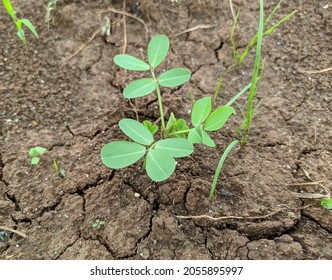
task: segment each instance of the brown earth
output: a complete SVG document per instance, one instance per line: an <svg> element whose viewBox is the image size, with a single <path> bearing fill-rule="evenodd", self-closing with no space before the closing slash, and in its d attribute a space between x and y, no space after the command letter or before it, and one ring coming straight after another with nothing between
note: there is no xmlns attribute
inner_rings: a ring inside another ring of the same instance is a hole
<svg viewBox="0 0 332 280"><path fill-rule="evenodd" d="M123 116L135 118L135 109L140 120L148 119L154 121L158 118L158 109L155 97L137 99L133 107L121 94L124 84L134 78L135 73L124 73L113 62L114 55L122 52L124 43L122 15L112 12L106 13L113 23L111 36L104 38L99 34L76 56L67 62L64 58L82 45L100 26L100 13L108 7L112 1L95 0L83 1L68 0L60 1L49 30L44 22L45 2L40 0L24 1L12 0L20 16L29 18L36 26L41 38L35 41L28 33L29 50L24 49L17 38L14 26L1 7L1 26L6 28L0 32L0 103L1 136L0 181L0 224L27 234L27 239L8 231L8 237L0 241L0 259L332 259L332 212L322 208L318 200L296 198L289 191L322 192L318 184L307 187L289 185L307 182L324 180L323 185L330 189L332 180L332 86L331 72L308 74L300 70L317 70L331 67L332 6L325 1L284 1L273 22L295 9L300 12L263 41L263 51L266 61L264 77L257 99L263 101L253 123L248 145L232 152L225 163L213 204L208 199L212 178L221 154L234 137L233 133L242 120L239 110L222 131L212 136L218 144L216 149L198 146L192 156L179 160L177 171L170 179L160 183L153 183L140 168L140 164L121 170L110 170L100 162L100 149L105 143L124 137L116 124ZM178 89L164 93L166 109L189 121L191 105L187 92L191 90L196 98L213 93L220 75L232 62L232 52L229 38L232 24L229 1L211 1L192 4L188 1L141 1L144 6L133 12L132 1L127 1L127 12L134 13L146 22L149 32L148 37L141 23L132 18L126 17L128 46L126 52L144 58L149 37L161 32L171 37L171 51L161 70L175 66L186 66L193 72L191 81ZM235 7L242 9L236 38L239 51L243 49L256 31L258 19L258 1L234 1ZM254 56L252 52L240 68L226 74L217 103L223 104L250 81ZM45 146L48 151L37 166L31 166L28 151L31 146ZM184 219L179 216L209 215L214 217L241 216L242 219L213 220L206 218ZM215 24L214 28L200 29L176 36L179 32L200 24ZM53 170L53 158L66 170L66 176L60 179ZM105 220L107 225L97 230L91 227L97 218ZM278 1L266 1L266 15ZM113 1L112 7L122 11L122 1ZM245 106L245 96L239 102L240 106ZM252 220L250 216L263 216Z"/></svg>

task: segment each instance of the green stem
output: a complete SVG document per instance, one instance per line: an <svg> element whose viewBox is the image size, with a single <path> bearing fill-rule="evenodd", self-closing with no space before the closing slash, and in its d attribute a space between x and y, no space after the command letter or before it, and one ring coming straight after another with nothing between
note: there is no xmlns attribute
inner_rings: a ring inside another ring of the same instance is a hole
<svg viewBox="0 0 332 280"><path fill-rule="evenodd" d="M250 91L248 98L247 111L246 113L245 126L244 134L241 140L241 144L244 145L247 143L247 140L249 132L251 125L253 114L253 101L257 91L257 83L260 64L263 34L264 26L264 1L260 0L260 16L259 25L258 36L255 61L253 73L251 84Z"/></svg>
<svg viewBox="0 0 332 280"><path fill-rule="evenodd" d="M155 76L153 69L151 69L152 78L154 79L157 85L156 89L157 89L158 104L159 106L161 122L161 131L162 139L166 127L165 126L164 114L162 102L162 98L158 82Z"/></svg>
<svg viewBox="0 0 332 280"><path fill-rule="evenodd" d="M194 128L180 131L173 132L169 134L170 136L178 134L188 133L192 131L193 129Z"/></svg>

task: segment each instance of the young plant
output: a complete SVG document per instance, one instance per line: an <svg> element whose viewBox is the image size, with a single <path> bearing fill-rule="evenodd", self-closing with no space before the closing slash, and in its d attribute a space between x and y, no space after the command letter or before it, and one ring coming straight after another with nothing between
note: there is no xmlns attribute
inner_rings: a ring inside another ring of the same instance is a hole
<svg viewBox="0 0 332 280"><path fill-rule="evenodd" d="M231 38L230 40L231 42L233 53L233 57L237 66L241 65L244 60L247 56L252 48L257 44L258 38L258 33L256 33L245 49L241 55L240 56L236 47L234 38L235 32L236 27L239 16L239 10L238 10L232 27ZM278 27L283 23L288 20L299 11L295 10L287 15L279 21L267 29L263 31L263 37L267 36L270 34ZM280 7L283 0L280 0L278 4L276 5L272 11L264 21L264 28L270 22L273 16L277 11Z"/></svg>
<svg viewBox="0 0 332 280"><path fill-rule="evenodd" d="M155 35L148 44L148 63L141 60L133 56L125 54L115 55L114 61L117 65L127 70L140 71L149 71L152 77L148 78L142 78L132 82L125 88L123 94L125 98L135 98L144 96L156 91L157 93L161 122L161 129L162 137L164 138L164 133L166 129L160 87L165 87L170 88L179 86L186 82L190 79L191 73L189 69L183 68L174 68L167 71L157 77L155 71L158 66L163 62L167 55L169 48L169 39L163 35Z"/></svg>
<svg viewBox="0 0 332 280"><path fill-rule="evenodd" d="M163 181L171 176L175 170L176 164L175 158L185 157L191 154L194 149L193 144L204 144L211 147L215 147L215 143L208 133L221 129L224 125L229 117L236 111L229 105L222 106L212 111L212 101L211 97L203 97L194 103L191 116L192 128L189 128L184 119L177 119L172 112L166 125L165 120L160 87L176 87L184 83L189 80L191 74L189 69L183 68L175 68L167 71L157 77L155 69L160 65L167 55L169 47L169 41L167 37L163 35L157 35L151 39L148 45L148 63L137 58L126 54L122 54L115 56L114 61L119 66L128 70L143 71L150 71L151 78L142 78L132 82L124 89L123 95L127 98L135 98L147 95L156 91L158 102L161 122L160 133L160 140L155 140L154 135L158 130L158 126L148 121L144 121L143 124L134 120L125 118L119 122L119 126L123 133L129 137L133 142L123 141L114 141L104 146L101 151L101 158L103 163L110 168L117 169L126 167L136 162L144 157L144 162L143 166L151 179L157 182Z"/></svg>
<svg viewBox="0 0 332 280"><path fill-rule="evenodd" d="M45 17L45 22L47 23L48 29L49 31L50 21L52 20L51 16L51 12L56 9L56 7L58 0L49 0L47 5Z"/></svg>
<svg viewBox="0 0 332 280"><path fill-rule="evenodd" d="M332 210L332 198L322 198L320 202L322 207L328 210Z"/></svg>
<svg viewBox="0 0 332 280"><path fill-rule="evenodd" d="M39 163L40 159L40 158L47 150L47 149L42 147L36 146L38 147L34 147L29 150L29 155L31 158L31 165L37 165Z"/></svg>
<svg viewBox="0 0 332 280"><path fill-rule="evenodd" d="M28 19L21 19L17 18L17 14L15 10L14 10L10 0L2 0L4 6L6 10L14 22L18 31L17 34L20 39L25 46L27 46L27 43L23 27L24 24L32 33L36 38L38 38L38 34L33 25Z"/></svg>
<svg viewBox="0 0 332 280"><path fill-rule="evenodd" d="M244 132L243 136L241 140L241 144L244 145L247 143L247 140L253 116L254 116L253 111L254 110L253 103L254 99L256 95L258 82L259 71L261 63L261 53L263 36L264 26L264 1L260 0L260 10L259 25L257 43L255 60L252 78L250 90L249 95L247 101L247 109L244 124L245 122Z"/></svg>
<svg viewBox="0 0 332 280"><path fill-rule="evenodd" d="M106 224L104 220L98 219L97 218L93 224L92 223L92 228L97 229L99 229Z"/></svg>
<svg viewBox="0 0 332 280"><path fill-rule="evenodd" d="M56 175L62 178L65 177L65 170L61 167L59 168L56 160L54 158L53 164Z"/></svg>

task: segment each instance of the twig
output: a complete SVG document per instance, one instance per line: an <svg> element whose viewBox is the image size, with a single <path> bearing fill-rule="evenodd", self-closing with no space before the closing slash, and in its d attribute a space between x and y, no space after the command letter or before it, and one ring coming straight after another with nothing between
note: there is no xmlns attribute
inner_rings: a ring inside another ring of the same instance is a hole
<svg viewBox="0 0 332 280"><path fill-rule="evenodd" d="M286 186L299 186L314 185L318 185L326 180L321 180L319 181L306 182L302 183L296 183L286 184Z"/></svg>
<svg viewBox="0 0 332 280"><path fill-rule="evenodd" d="M230 10L231 8L231 13L232 15L234 21L236 16L234 9L232 0L229 0Z"/></svg>
<svg viewBox="0 0 332 280"><path fill-rule="evenodd" d="M187 29L173 36L173 38L177 37L183 34L194 31L200 29L205 29L212 28L218 26L215 24L199 24L201 25L194 26Z"/></svg>
<svg viewBox="0 0 332 280"><path fill-rule="evenodd" d="M87 42L82 45L73 53L69 55L65 58L65 61L68 61L74 57L88 45L97 35L97 34L101 32L101 30L99 27L88 40Z"/></svg>
<svg viewBox="0 0 332 280"><path fill-rule="evenodd" d="M143 25L145 29L146 35L148 35L148 30L147 26L143 20L125 11L121 11L113 8L111 7L109 7L109 8L101 12L100 15L104 13L111 12L119 14L125 15L129 17L133 18L143 24Z"/></svg>
<svg viewBox="0 0 332 280"><path fill-rule="evenodd" d="M308 172L302 168L303 171L305 175L311 182L300 183L290 184L287 186L304 186L315 185L319 186L324 190L326 194L314 193L303 193L291 192L292 195L299 198L312 199L330 198L331 197L331 193L329 189L322 184L320 184L326 180L324 180L314 181L310 176Z"/></svg>
<svg viewBox="0 0 332 280"><path fill-rule="evenodd" d="M123 52L124 55L126 53L127 43L127 31L126 18L126 14L123 14L123 21L124 37ZM123 1L123 11L125 11L126 7L126 1Z"/></svg>
<svg viewBox="0 0 332 280"><path fill-rule="evenodd" d="M298 69L299 74L300 73L307 74L315 74L324 73L332 70L332 67L330 67L325 69L319 70L310 70Z"/></svg>
<svg viewBox="0 0 332 280"><path fill-rule="evenodd" d="M131 99L128 99L130 106L131 104L132 109L131 109L135 114L136 120L139 121L138 111L137 110L136 106L132 103Z"/></svg>
<svg viewBox="0 0 332 280"><path fill-rule="evenodd" d="M274 211L265 215L257 216L246 216L248 217L242 216L229 216L213 217L208 215L190 216L176 216L177 218L186 219L206 219L214 221L226 220L230 219L243 220L250 220L261 219L265 219L274 215L280 212L287 210L303 210L315 204L309 204L309 205L302 207L293 209L285 205L284 204L284 208L281 208Z"/></svg>
<svg viewBox="0 0 332 280"><path fill-rule="evenodd" d="M324 194L312 193L303 193L291 192L292 195L299 198L312 199L318 199L325 198L329 198L329 195L328 194L322 195Z"/></svg>
<svg viewBox="0 0 332 280"><path fill-rule="evenodd" d="M19 231L6 227L0 226L0 230L8 231L14 233L23 237L23 238L27 238L27 235Z"/></svg>

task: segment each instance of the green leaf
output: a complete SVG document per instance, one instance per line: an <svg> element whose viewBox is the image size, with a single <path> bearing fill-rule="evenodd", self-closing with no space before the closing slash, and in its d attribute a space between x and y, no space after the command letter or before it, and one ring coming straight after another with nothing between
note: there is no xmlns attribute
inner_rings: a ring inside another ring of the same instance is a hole
<svg viewBox="0 0 332 280"><path fill-rule="evenodd" d="M42 147L36 146L38 147L34 147L29 150L29 155L33 157L34 157L44 154L47 150L47 149Z"/></svg>
<svg viewBox="0 0 332 280"><path fill-rule="evenodd" d="M21 19L21 21L33 34L36 38L38 38L38 34L35 28L31 22L27 19Z"/></svg>
<svg viewBox="0 0 332 280"><path fill-rule="evenodd" d="M149 177L153 180L157 182L163 181L171 176L175 170L176 163L173 157L172 157L167 153L163 151L155 149L151 149L147 154L146 159L146 170Z"/></svg>
<svg viewBox="0 0 332 280"><path fill-rule="evenodd" d="M3 0L3 3L8 13L15 22L16 18L15 12L11 4L10 0Z"/></svg>
<svg viewBox="0 0 332 280"><path fill-rule="evenodd" d="M150 65L155 68L166 58L169 48L170 42L169 44L169 39L164 35L155 35L150 41L148 45L148 60Z"/></svg>
<svg viewBox="0 0 332 280"><path fill-rule="evenodd" d="M191 142L186 139L182 138L171 138L167 139L161 140L157 142L154 149L160 151L160 150L166 152L171 156L177 158L184 157L189 155L193 152L194 148Z"/></svg>
<svg viewBox="0 0 332 280"><path fill-rule="evenodd" d="M223 154L219 161L214 177L210 192L210 201L212 201L215 189L216 189L216 187L219 176L220 173L225 160L230 152L240 141L239 140L235 140L231 142L226 149Z"/></svg>
<svg viewBox="0 0 332 280"><path fill-rule="evenodd" d="M321 201L321 205L326 209L331 210L332 208L332 198L323 198Z"/></svg>
<svg viewBox="0 0 332 280"><path fill-rule="evenodd" d="M20 39L25 46L26 44L26 38L24 34L24 30L23 29L19 29L21 30L18 30L17 35Z"/></svg>
<svg viewBox="0 0 332 280"><path fill-rule="evenodd" d="M40 159L39 157L32 157L31 161L31 165L35 165L39 163Z"/></svg>
<svg viewBox="0 0 332 280"><path fill-rule="evenodd" d="M176 132L189 130L189 126L187 125L185 120L183 119L180 119L176 120L176 121L174 125L174 130L173 128L172 132ZM176 135L176 136L182 138L186 138L186 134L184 133L179 133L177 134Z"/></svg>
<svg viewBox="0 0 332 280"><path fill-rule="evenodd" d="M125 54L119 54L114 57L114 63L121 67L128 70L141 71L146 71L150 69L150 66L145 62L133 56Z"/></svg>
<svg viewBox="0 0 332 280"><path fill-rule="evenodd" d="M143 123L143 124L152 134L152 135L156 134L158 130L158 126L156 124L152 124L150 121L146 120Z"/></svg>
<svg viewBox="0 0 332 280"><path fill-rule="evenodd" d="M204 97L195 102L192 112L191 119L193 125L196 126L200 124L205 121L209 114L211 110L211 97Z"/></svg>
<svg viewBox="0 0 332 280"><path fill-rule="evenodd" d="M176 119L173 112L172 114L171 112L170 117L167 123L165 131L166 130L168 132L170 132L174 126L176 122Z"/></svg>
<svg viewBox="0 0 332 280"><path fill-rule="evenodd" d="M195 144L196 143L203 143L202 135L201 131L201 127L200 126L196 126L193 130L190 131L188 135L188 139L191 143Z"/></svg>
<svg viewBox="0 0 332 280"><path fill-rule="evenodd" d="M149 78L143 78L134 81L129 84L124 90L123 94L125 98L135 98L144 96L149 94L154 91L157 85L155 81L153 79Z"/></svg>
<svg viewBox="0 0 332 280"><path fill-rule="evenodd" d="M189 69L183 68L175 68L170 70L169 70L159 76L158 81L159 85L165 87L175 87L180 85L186 82L190 79L191 73Z"/></svg>
<svg viewBox="0 0 332 280"><path fill-rule="evenodd" d="M146 152L146 148L139 144L131 142L123 141L115 141L105 145L101 150L101 160L107 167L115 169L119 169L130 165L134 163L144 156Z"/></svg>
<svg viewBox="0 0 332 280"><path fill-rule="evenodd" d="M210 147L214 147L216 146L214 141L213 141L209 135L206 131L202 130L201 132L202 138L203 145L204 143L205 145Z"/></svg>
<svg viewBox="0 0 332 280"><path fill-rule="evenodd" d="M222 106L213 111L206 120L204 124L204 129L207 131L215 131L221 128L226 122L229 117L235 112L233 108L229 106Z"/></svg>
<svg viewBox="0 0 332 280"><path fill-rule="evenodd" d="M130 119L126 118L121 120L120 119L119 126L120 128L123 132L125 134L134 141L140 144L144 145L148 145L152 144L153 140L153 136L151 132L144 125L137 121Z"/></svg>

